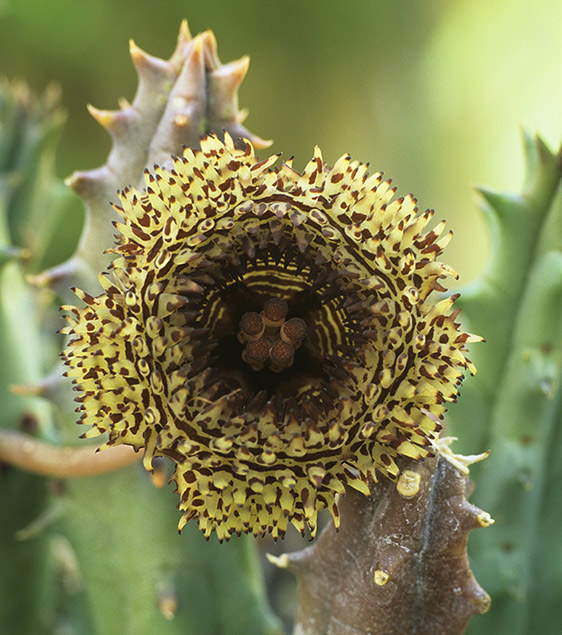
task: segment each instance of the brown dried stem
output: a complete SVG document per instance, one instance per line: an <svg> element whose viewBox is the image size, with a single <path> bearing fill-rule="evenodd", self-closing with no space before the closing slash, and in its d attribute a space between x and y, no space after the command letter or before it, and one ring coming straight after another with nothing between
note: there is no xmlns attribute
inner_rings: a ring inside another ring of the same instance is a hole
<svg viewBox="0 0 562 635"><path fill-rule="evenodd" d="M120 446L108 448L102 452L98 452L96 447L89 446L80 448L55 446L35 438L27 434L12 430L0 429L0 463L11 465L43 476L55 478L68 478L92 476L113 471L137 461L141 456L128 446Z"/></svg>
<svg viewBox="0 0 562 635"><path fill-rule="evenodd" d="M397 484L385 479L373 486L370 499L352 490L341 501L341 528L338 534L330 524L315 544L305 550L273 560L277 564L294 572L299 580L299 605L295 633L302 635L322 634L337 635L405 635L457 635L463 632L471 617L487 611L491 600L473 577L465 551L470 530L492 524L490 516L466 501L467 471L461 463L441 456L423 461L407 461Z"/></svg>

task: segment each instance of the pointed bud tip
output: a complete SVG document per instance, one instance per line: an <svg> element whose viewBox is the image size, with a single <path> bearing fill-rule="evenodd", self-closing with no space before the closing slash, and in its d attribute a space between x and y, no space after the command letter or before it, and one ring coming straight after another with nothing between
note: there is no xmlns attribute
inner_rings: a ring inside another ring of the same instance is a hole
<svg viewBox="0 0 562 635"><path fill-rule="evenodd" d="M118 112L107 110L99 109L88 103L87 108L89 113L104 129L109 130L113 127L115 123L118 116Z"/></svg>
<svg viewBox="0 0 562 635"><path fill-rule="evenodd" d="M212 30L207 30L200 34L204 48L206 65L208 69L212 71L222 66L218 57L217 46L217 42L214 34Z"/></svg>
<svg viewBox="0 0 562 635"><path fill-rule="evenodd" d="M181 23L176 46L168 61L170 65L179 67L183 64L193 38L186 19L183 19Z"/></svg>
<svg viewBox="0 0 562 635"><path fill-rule="evenodd" d="M224 65L220 66L212 71L213 77L227 79L230 85L230 89L232 92L236 92L248 72L250 61L249 56L243 56L241 59L235 60Z"/></svg>
<svg viewBox="0 0 562 635"><path fill-rule="evenodd" d="M283 569L288 569L290 566L290 560L288 554L283 554L279 556L274 555L266 552L266 559L271 563L277 567Z"/></svg>
<svg viewBox="0 0 562 635"><path fill-rule="evenodd" d="M204 44L204 39L205 33L197 35L192 41L192 44L189 56L189 61L194 64L199 62L203 58Z"/></svg>
<svg viewBox="0 0 562 635"><path fill-rule="evenodd" d="M246 130L245 138L247 138L255 149L265 149L269 147L273 144L273 140L265 140L258 136L253 134Z"/></svg>
<svg viewBox="0 0 562 635"><path fill-rule="evenodd" d="M129 41L129 49L131 57L134 63L144 58L146 54L138 47L132 38Z"/></svg>
<svg viewBox="0 0 562 635"><path fill-rule="evenodd" d="M476 515L477 522L480 527L484 528L492 525L496 521L490 516L489 512L481 511Z"/></svg>
<svg viewBox="0 0 562 635"><path fill-rule="evenodd" d="M181 23L179 32L178 39L187 42L191 40L192 38L187 19L184 18Z"/></svg>
<svg viewBox="0 0 562 635"><path fill-rule="evenodd" d="M26 280L30 285L36 288L46 288L50 287L53 280L50 270L48 270L41 273L33 275L27 275Z"/></svg>
<svg viewBox="0 0 562 635"><path fill-rule="evenodd" d="M480 207L484 212L488 214L493 211L497 216L504 216L510 208L510 204L514 201L514 195L506 194L494 189L483 186L478 186L474 188L480 199L481 197Z"/></svg>
<svg viewBox="0 0 562 635"><path fill-rule="evenodd" d="M74 189L75 183L78 177L77 176L77 172L74 172L74 173L70 175L64 179L64 184L71 189Z"/></svg>

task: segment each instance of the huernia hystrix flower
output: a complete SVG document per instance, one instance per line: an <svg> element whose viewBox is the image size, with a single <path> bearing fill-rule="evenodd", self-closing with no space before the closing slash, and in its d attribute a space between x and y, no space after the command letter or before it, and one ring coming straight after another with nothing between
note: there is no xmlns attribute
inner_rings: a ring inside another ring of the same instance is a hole
<svg viewBox="0 0 562 635"><path fill-rule="evenodd" d="M439 281L455 271L436 260L450 237L442 222L427 230L433 212L418 213L414 197L394 198L395 191L380 173L369 176L366 166L345 156L328 168L318 150L301 174L285 163L275 167L278 156L259 161L249 141L236 146L226 133L223 142L211 135L201 140L201 150L188 149L167 168L159 167L145 174L146 190L124 189L115 208L122 217L110 272L99 276L105 292L95 298L77 289L85 308L67 307L70 340L63 356L81 396L82 423L92 426L85 436L109 433L108 446L124 442L144 451L144 467L151 469L153 456L173 458L182 526L194 517L207 538L215 530L220 540L244 532L284 535L289 523L315 534L318 510L329 508L338 527L338 497L350 485L367 495L378 474L395 480L400 474L400 457L422 458L434 454L446 402L454 401L465 370L475 371L466 354L466 343L478 339L458 329L453 296L432 302L431 291L445 291Z"/></svg>

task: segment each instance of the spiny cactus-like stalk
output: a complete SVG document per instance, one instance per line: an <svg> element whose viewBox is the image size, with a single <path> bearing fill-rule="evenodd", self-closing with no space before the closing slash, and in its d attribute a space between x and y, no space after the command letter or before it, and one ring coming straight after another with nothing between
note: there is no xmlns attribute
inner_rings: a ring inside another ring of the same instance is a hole
<svg viewBox="0 0 562 635"><path fill-rule="evenodd" d="M68 192L61 182L55 178L53 166L55 145L65 118L58 105L58 94L54 87L48 88L40 99L35 99L26 84L4 80L0 84L0 291L1 298L0 335L2 362L0 366L2 415L5 421L15 422L35 411L44 423L42 433L47 434L47 415L45 405L34 399L17 397L9 391L8 387L15 384L39 381L50 363L48 341L42 340L40 333L41 298L34 294L25 281L25 275L40 267L51 244L56 224L68 204Z"/></svg>
<svg viewBox="0 0 562 635"><path fill-rule="evenodd" d="M539 138L524 136L524 148L527 172L522 194L506 195L482 189L483 207L492 234L493 258L481 280L464 292L460 301L466 323L486 338L487 344L474 353L481 372L467 386L462 399L451 411L453 431L461 437L466 448L486 447L491 449L490 459L475 471L476 502L493 513L496 523L488 532L477 532L470 544L476 574L493 598L491 612L479 621L475 633L549 633L557 631L562 593L562 542L560 538L562 507L559 491L560 461L562 454L562 222L561 155L552 153Z"/></svg>
<svg viewBox="0 0 562 635"><path fill-rule="evenodd" d="M370 499L348 492L341 506L341 529L337 534L329 524L316 543L302 551L271 559L274 563L293 572L299 582L299 601L295 631L299 635L313 635L317 633L369 633L373 635L401 635L408 633L419 635L461 635L471 617L488 611L491 599L476 582L469 567L466 544L471 529L488 526L493 522L489 515L466 501L468 465L486 456L462 457L454 455L447 448L450 438L441 441L442 455L420 462L409 460L403 462L401 476L397 482L382 481L372 486Z"/></svg>
<svg viewBox="0 0 562 635"><path fill-rule="evenodd" d="M24 277L40 263L49 244L53 229L46 220L41 218L41 204L49 207L55 223L64 205L65 197L59 198L60 207L55 204L62 184L57 182L51 169L55 142L63 120L56 97L50 89L37 100L26 85L20 82L0 81L0 430L10 427L32 431L43 439L54 440L55 434L49 404L32 396L15 395L9 387L39 381L49 364L49 343L41 329L42 301L27 283ZM32 632L39 622L46 598L45 580L48 574L48 538L44 534L32 542L24 543L15 539L16 533L48 507L50 499L47 482L39 477L5 468L0 475L0 544L0 632Z"/></svg>
<svg viewBox="0 0 562 635"><path fill-rule="evenodd" d="M207 31L192 38L185 20L181 27L176 49L167 61L148 55L131 41L129 51L140 81L133 103L123 102L119 111L105 111L89 106L90 114L111 134L112 146L107 162L98 169L74 173L67 181L68 185L83 198L86 209L86 225L76 253L69 261L43 274L39 281L44 284L53 284L65 298L72 283L84 288L96 288L98 275L111 261L103 253L103 247L109 248L113 242L113 221L118 219L109 203L116 200L117 192L126 186L144 187L143 175L145 169L152 169L155 164L166 166L170 164L172 155L180 155L183 147L198 148L201 135L212 132L220 136L225 130L235 139L246 138L259 148L269 144L241 125L247 113L238 109L237 91L248 69L248 57L223 65L218 58L216 41L212 32Z"/></svg>

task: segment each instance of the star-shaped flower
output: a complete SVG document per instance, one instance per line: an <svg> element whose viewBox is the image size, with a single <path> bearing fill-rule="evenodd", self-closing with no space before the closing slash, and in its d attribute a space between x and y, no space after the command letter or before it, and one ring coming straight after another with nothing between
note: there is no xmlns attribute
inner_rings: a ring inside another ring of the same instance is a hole
<svg viewBox="0 0 562 635"><path fill-rule="evenodd" d="M144 451L144 466L150 470L155 455L173 458L181 516L180 527L194 517L207 538L215 530L220 540L244 532L284 535L289 523L315 534L318 510L329 508L338 527L338 497L349 485L368 495L369 485L381 475L395 480L400 475L400 457L420 458L434 454L446 403L455 400L465 370L475 371L466 354L466 343L480 339L460 331L452 306L456 295L433 303L430 293L445 290L439 281L455 271L436 260L450 237L441 222L428 231L432 211L419 214L413 196L398 198L380 173L369 176L366 166L345 156L328 168L318 149L301 175L287 163L275 168L276 156L259 161L248 141L239 149L226 133L224 143L212 135L201 140L201 150L186 149L183 157L173 157L173 167L146 172L146 190L124 189L115 208L123 218L110 272L99 276L105 292L96 298L76 289L85 308L67 306L70 340L63 356L80 395L82 423L92 426L85 436L109 433L108 445L124 443Z"/></svg>

